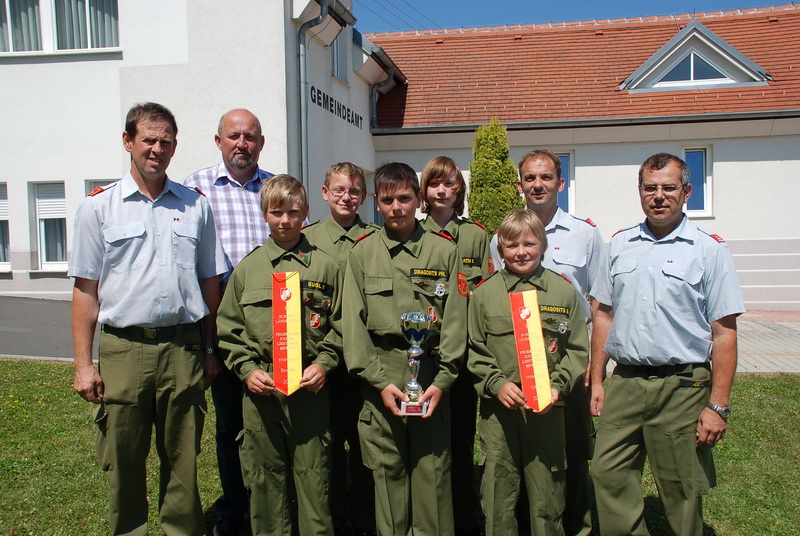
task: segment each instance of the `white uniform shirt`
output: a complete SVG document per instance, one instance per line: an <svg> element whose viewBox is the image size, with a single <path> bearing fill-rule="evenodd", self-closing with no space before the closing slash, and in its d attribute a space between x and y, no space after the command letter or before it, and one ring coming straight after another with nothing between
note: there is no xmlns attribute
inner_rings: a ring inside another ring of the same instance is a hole
<svg viewBox="0 0 800 536"><path fill-rule="evenodd" d="M584 220L569 214L558 208L550 223L545 228L548 241L548 247L542 260L542 265L568 278L575 287L579 295L587 322L591 321L591 309L588 301L589 295L605 305L611 305L611 291L607 276L607 257L602 238L598 229L590 220ZM497 233L490 242L490 252L495 270L501 270L505 264L497 249Z"/></svg>
<svg viewBox="0 0 800 536"><path fill-rule="evenodd" d="M731 314L744 313L744 303L732 257L726 244L717 235L710 235L696 226L685 215L680 225L667 236L659 240L654 237L645 223L618 232L610 242L610 269L614 318L604 350L617 362L630 365L655 365L704 363L710 360L712 344L711 323Z"/></svg>
<svg viewBox="0 0 800 536"><path fill-rule="evenodd" d="M211 277L225 272L226 266L208 202L202 195L168 179L162 192L154 202L141 193L131 174L127 174L123 179L88 197L79 206L75 223L75 235L69 266L69 276L99 281L99 322L117 327L139 326L146 327L163 327L198 321L209 313L202 296L198 279Z"/></svg>

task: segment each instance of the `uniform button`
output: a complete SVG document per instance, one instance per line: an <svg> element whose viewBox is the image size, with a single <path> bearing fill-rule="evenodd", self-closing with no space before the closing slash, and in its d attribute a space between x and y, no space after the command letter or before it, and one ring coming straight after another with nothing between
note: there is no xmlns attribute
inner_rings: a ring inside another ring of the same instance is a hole
<svg viewBox="0 0 800 536"><path fill-rule="evenodd" d="M652 271L652 267L648 267L648 271Z"/></svg>
<svg viewBox="0 0 800 536"><path fill-rule="evenodd" d="M160 262L160 265L163 266L165 265L165 262L161 261L163 262Z"/></svg>
<svg viewBox="0 0 800 536"><path fill-rule="evenodd" d="M647 297L645 295L642 299L643 301L647 301Z"/></svg>

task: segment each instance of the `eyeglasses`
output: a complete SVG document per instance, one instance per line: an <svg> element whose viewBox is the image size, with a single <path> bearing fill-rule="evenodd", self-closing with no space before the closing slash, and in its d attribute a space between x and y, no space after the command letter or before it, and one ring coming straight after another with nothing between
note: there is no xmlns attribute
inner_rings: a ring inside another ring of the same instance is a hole
<svg viewBox="0 0 800 536"><path fill-rule="evenodd" d="M328 190L334 197L339 198L343 197L347 193L353 198L359 198L362 194L362 190L358 189L348 189L341 187L333 188Z"/></svg>
<svg viewBox="0 0 800 536"><path fill-rule="evenodd" d="M639 188L644 194L645 196L649 197L654 195L660 188L664 196L673 196L677 195L679 191L684 189L684 185L667 184L665 185L649 185L640 185Z"/></svg>

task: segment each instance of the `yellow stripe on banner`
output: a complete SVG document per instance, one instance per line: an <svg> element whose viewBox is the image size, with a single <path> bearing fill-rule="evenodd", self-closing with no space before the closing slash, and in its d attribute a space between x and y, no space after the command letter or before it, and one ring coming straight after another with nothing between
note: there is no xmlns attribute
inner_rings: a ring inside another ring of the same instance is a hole
<svg viewBox="0 0 800 536"><path fill-rule="evenodd" d="M300 384L303 372L302 367L302 338L301 334L302 322L302 296L300 288L300 271L286 272L286 285L291 291L292 299L286 302L287 332L287 395L291 394L300 388Z"/></svg>
<svg viewBox="0 0 800 536"><path fill-rule="evenodd" d="M536 290L529 290L522 293L524 304L532 312L526 321L529 336L531 357L538 400L536 404L528 404L538 411L549 405L552 399L550 378L541 324L540 312Z"/></svg>

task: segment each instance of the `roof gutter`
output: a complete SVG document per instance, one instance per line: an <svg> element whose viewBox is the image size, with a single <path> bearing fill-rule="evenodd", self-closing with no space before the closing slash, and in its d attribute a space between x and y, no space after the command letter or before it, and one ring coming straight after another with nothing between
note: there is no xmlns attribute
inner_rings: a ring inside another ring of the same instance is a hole
<svg viewBox="0 0 800 536"><path fill-rule="evenodd" d="M504 123L508 131L558 129L563 128L590 128L620 126L680 123L777 119L800 117L800 108L795 109L743 112L676 115L672 116L652 116L617 118L584 119L580 120L524 122ZM378 136L383 135L402 135L436 133L451 133L472 132L484 123L473 124L439 125L412 127L404 127L372 128L371 133Z"/></svg>

